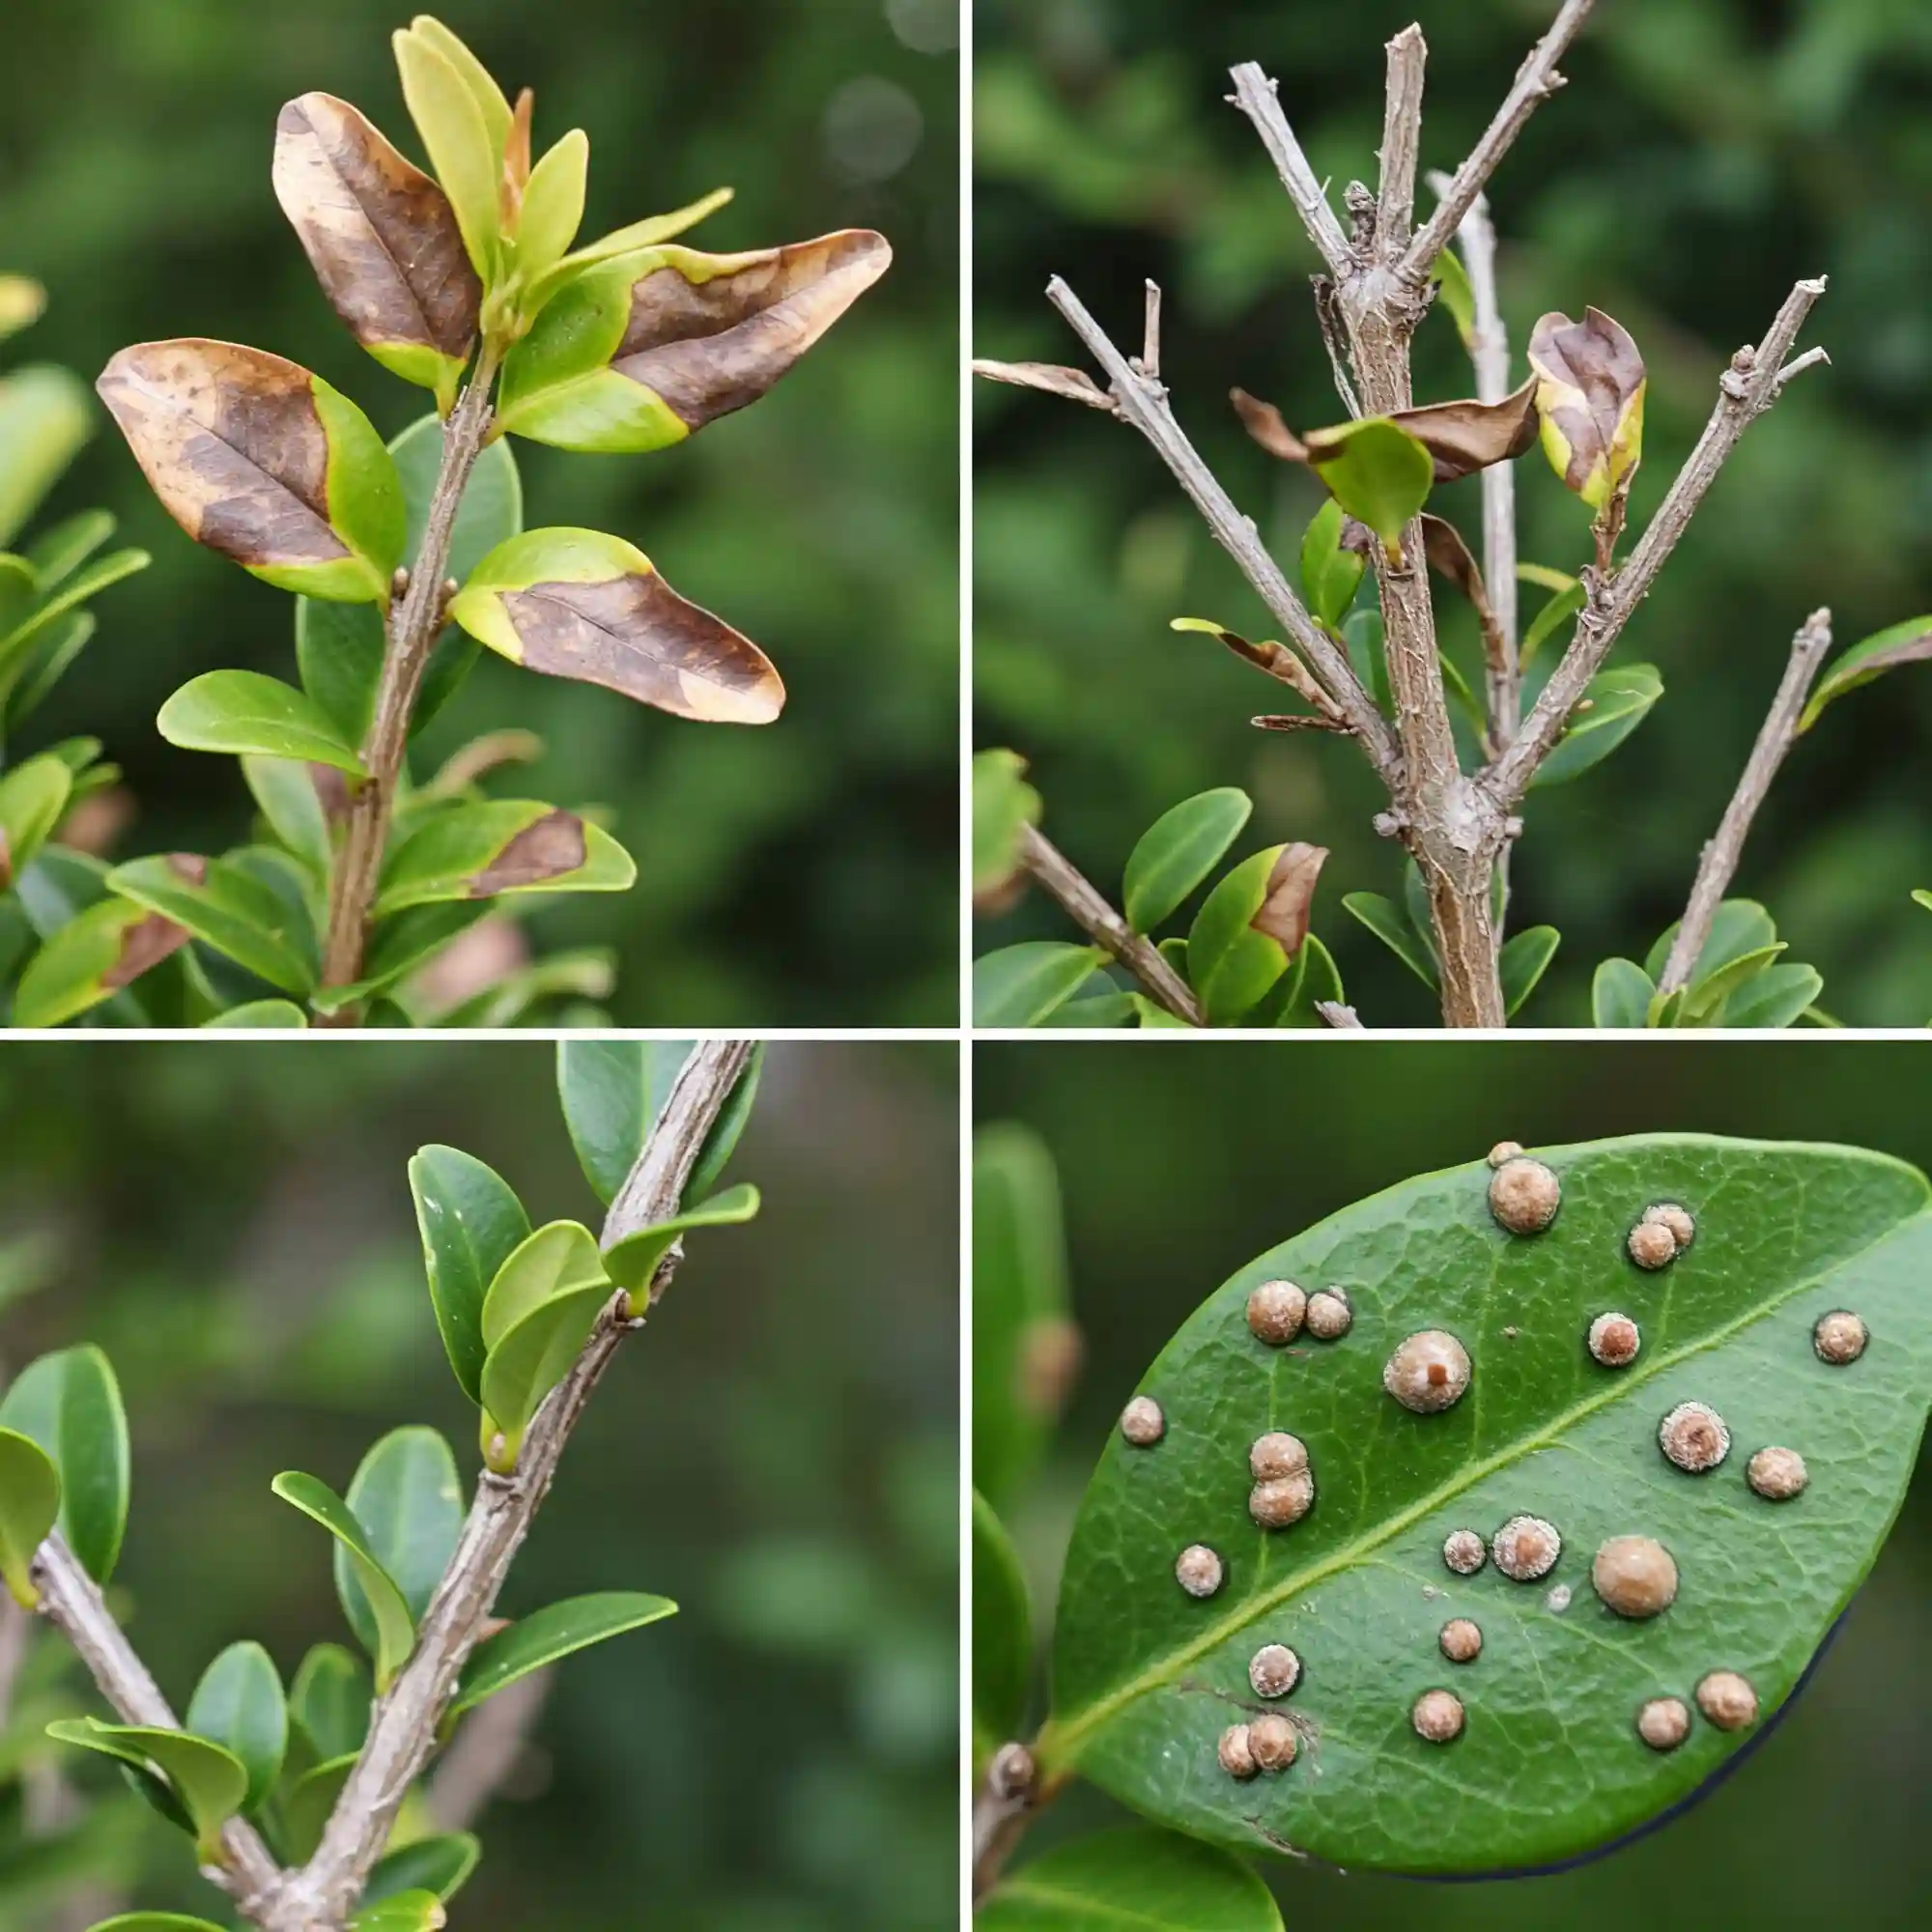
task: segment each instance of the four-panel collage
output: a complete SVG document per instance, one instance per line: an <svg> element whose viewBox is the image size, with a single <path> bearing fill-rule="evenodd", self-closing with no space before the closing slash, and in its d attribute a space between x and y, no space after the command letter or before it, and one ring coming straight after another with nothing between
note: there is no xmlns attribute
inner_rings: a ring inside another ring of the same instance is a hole
<svg viewBox="0 0 1932 1932"><path fill-rule="evenodd" d="M1288 1927L1915 1928L1932 1919L1932 1478L1919 1473L1932 1386L1931 923L1932 147L1932 27L1906 0L580 0L10 1L0 99L0 1932L1288 1932Z"/></svg>

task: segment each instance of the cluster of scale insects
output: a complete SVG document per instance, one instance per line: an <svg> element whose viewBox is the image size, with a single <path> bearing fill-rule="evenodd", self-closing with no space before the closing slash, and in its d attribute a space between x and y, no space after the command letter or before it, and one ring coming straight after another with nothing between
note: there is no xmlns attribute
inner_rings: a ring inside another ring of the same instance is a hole
<svg viewBox="0 0 1932 1932"><path fill-rule="evenodd" d="M1592 1588L1613 1613L1632 1620L1655 1617L1674 1604L1680 1582L1675 1558L1653 1537L1621 1534L1603 1543L1591 1564ZM1432 1328L1406 1337L1383 1367L1383 1389L1406 1409L1425 1416L1449 1409L1470 1385L1471 1358L1456 1336ZM1490 1561L1513 1582L1537 1583L1554 1568L1563 1550L1560 1531L1543 1518L1523 1514L1506 1520L1488 1541L1472 1527L1452 1529L1441 1547L1444 1565L1459 1577L1471 1577ZM1335 1285L1309 1293L1293 1282L1271 1279L1253 1290L1246 1304L1247 1328L1265 1347L1284 1348L1304 1331L1323 1343L1340 1341L1353 1324L1348 1291ZM1306 1444L1293 1435L1276 1431L1261 1435L1250 1447L1250 1516L1265 1531L1288 1529L1309 1514L1317 1486ZM1489 1207L1495 1221L1512 1236L1533 1237L1551 1226L1562 1199L1558 1177L1514 1143L1502 1143L1490 1152ZM1237 1780L1285 1771L1298 1755L1297 1728L1287 1717L1272 1712L1226 1729L1217 1747L1221 1768ZM1659 1423L1659 1449L1678 1469L1708 1474L1728 1459L1732 1435L1721 1416L1705 1403L1676 1405ZM1695 1240L1695 1219L1677 1202L1647 1206L1626 1239L1630 1261L1649 1272L1667 1267ZM1743 1674L1719 1667L1707 1672L1694 1687L1694 1701L1708 1723L1727 1732L1746 1728L1759 1716L1756 1690ZM1803 1457L1792 1448L1768 1444L1748 1458L1747 1487L1765 1501L1784 1502L1801 1494L1809 1479ZM1641 1332L1635 1319L1613 1309L1592 1319L1583 1341L1593 1360L1608 1370L1627 1369L1641 1351ZM1648 1698L1634 1715L1636 1736L1658 1752L1674 1749L1689 1736L1692 1714L1683 1698L1669 1694ZM1820 1317L1811 1332L1814 1351L1827 1366L1844 1366L1863 1354L1869 1334L1858 1314L1838 1309ZM1415 1734L1429 1744L1447 1745L1463 1735L1467 1715L1460 1696L1434 1687L1418 1696L1409 1715ZM1302 1660L1285 1643L1258 1648L1249 1664L1250 1687L1264 1702L1287 1698L1302 1681ZM1226 1571L1219 1553L1204 1544L1182 1548L1174 1566L1177 1582L1193 1599L1209 1599L1221 1589ZM1163 1439L1167 1422L1158 1402L1143 1393L1129 1401L1119 1424L1127 1443L1149 1450ZM1438 1650L1454 1665L1472 1662L1483 1649L1480 1626L1456 1616L1438 1632ZM1560 1585L1547 1599L1551 1609L1567 1608L1571 1591Z"/></svg>

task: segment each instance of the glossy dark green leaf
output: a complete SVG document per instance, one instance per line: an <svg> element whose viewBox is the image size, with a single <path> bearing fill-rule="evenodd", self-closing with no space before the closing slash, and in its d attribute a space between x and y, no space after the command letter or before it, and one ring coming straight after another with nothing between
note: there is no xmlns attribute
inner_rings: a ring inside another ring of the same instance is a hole
<svg viewBox="0 0 1932 1932"><path fill-rule="evenodd" d="M313 773L306 762L273 756L244 755L241 761L244 781L275 838L320 880L327 879L332 858L332 847L327 813Z"/></svg>
<svg viewBox="0 0 1932 1932"><path fill-rule="evenodd" d="M291 1717L319 1763L353 1756L359 1751L367 1733L374 1691L371 1670L365 1661L338 1644L324 1643L309 1650L298 1668L288 1697Z"/></svg>
<svg viewBox="0 0 1932 1932"><path fill-rule="evenodd" d="M557 1079L562 1111L580 1163L598 1199L608 1207L623 1184L695 1042L689 1039L567 1038L557 1044Z"/></svg>
<svg viewBox="0 0 1932 1932"><path fill-rule="evenodd" d="M300 995L313 984L318 972L314 931L296 907L235 860L178 853L139 859L114 868L107 883L121 896L179 925L280 990Z"/></svg>
<svg viewBox="0 0 1932 1932"><path fill-rule="evenodd" d="M15 1430L0 1427L0 1577L16 1603L30 1610L38 1604L38 1591L29 1575L37 1550L57 1520L61 1503L59 1478L54 1463L36 1441Z"/></svg>
<svg viewBox="0 0 1932 1932"><path fill-rule="evenodd" d="M385 1856L376 1865L363 1891L364 1905L377 1903L410 1890L429 1891L445 1901L454 1896L473 1872L481 1857L480 1841L470 1833L453 1833L418 1839Z"/></svg>
<svg viewBox="0 0 1932 1932"><path fill-rule="evenodd" d="M683 1204L705 1201L724 1172L754 1108L764 1066L765 1043L755 1042L746 1066L712 1124L685 1184Z"/></svg>
<svg viewBox="0 0 1932 1932"><path fill-rule="evenodd" d="M1063 1005L1055 1014L1055 1028L1108 1030L1125 1027L1137 1016L1132 995L1124 992L1084 994Z"/></svg>
<svg viewBox="0 0 1932 1932"><path fill-rule="evenodd" d="M1249 796L1236 787L1222 787L1198 794L1168 810L1141 836L1127 861L1123 883L1123 910L1129 925L1137 932L1150 933L1168 919L1222 860L1253 811Z"/></svg>
<svg viewBox="0 0 1932 1932"><path fill-rule="evenodd" d="M1331 629L1339 626L1350 609L1366 567L1366 559L1360 553L1344 549L1341 542L1345 515L1341 503L1332 498L1323 504L1304 533L1300 550L1300 573L1304 599L1312 614Z"/></svg>
<svg viewBox="0 0 1932 1932"><path fill-rule="evenodd" d="M1044 1142L1029 1127L1010 1122L983 1126L975 1136L973 1154L973 1482L995 1509L1010 1513L1038 1466L1079 1352L1079 1335L1071 1323L1061 1198L1056 1168Z"/></svg>
<svg viewBox="0 0 1932 1932"><path fill-rule="evenodd" d="M1511 938L1501 949L1498 964L1506 1016L1513 1017L1533 992L1560 946L1560 932L1548 925L1528 928Z"/></svg>
<svg viewBox="0 0 1932 1932"><path fill-rule="evenodd" d="M976 1771L1002 1744L1021 1739L1032 1674L1033 1634L1030 1600L1018 1554L996 1512L976 1488L973 1494L972 1592L972 1703Z"/></svg>
<svg viewBox="0 0 1932 1932"><path fill-rule="evenodd" d="M443 807L397 839L384 861L375 915L382 919L419 904L537 893L624 891L634 883L637 869L628 853L606 832L572 813L542 802L493 800Z"/></svg>
<svg viewBox="0 0 1932 1932"><path fill-rule="evenodd" d="M464 1668L450 1714L454 1718L472 1709L521 1678L610 1637L655 1623L675 1613L678 1605L665 1597L633 1592L605 1592L579 1597L546 1606L491 1636L478 1646Z"/></svg>
<svg viewBox="0 0 1932 1932"><path fill-rule="evenodd" d="M176 692L162 707L156 724L162 737L183 748L238 755L250 754L326 764L360 778L365 770L355 749L338 738L327 715L303 693L272 677L246 670L216 670L200 675Z"/></svg>
<svg viewBox="0 0 1932 1932"><path fill-rule="evenodd" d="M1128 1928L1161 1928L1161 1932L1282 1932L1281 1913L1259 1877L1228 1853L1177 1833L1137 1827L1077 1837L1019 1865L989 1894L973 1918L977 1932L1128 1932Z"/></svg>
<svg viewBox="0 0 1932 1932"><path fill-rule="evenodd" d="M1806 964L1771 964L1733 991L1723 1004L1722 1024L1727 1028L1749 1029L1782 1029L1792 1026L1814 1006L1823 989L1823 977Z"/></svg>
<svg viewBox="0 0 1932 1932"><path fill-rule="evenodd" d="M1834 698L1868 682L1894 667L1932 658L1932 615L1924 615L1884 629L1843 651L1820 679L1803 712L1798 728L1801 732L1809 728L1825 707Z"/></svg>
<svg viewBox="0 0 1932 1932"><path fill-rule="evenodd" d="M92 1718L57 1720L46 1727L49 1737L112 1757L163 1778L190 1818L203 1862L220 1861L220 1827L239 1812L248 1788L248 1774L238 1756L218 1745L179 1730L104 1724Z"/></svg>
<svg viewBox="0 0 1932 1932"><path fill-rule="evenodd" d="M1343 895L1342 907L1378 938L1433 991L1439 991L1439 979L1433 954L1403 910L1381 895L1358 892Z"/></svg>
<svg viewBox="0 0 1932 1932"><path fill-rule="evenodd" d="M1754 1689L1760 1725L1776 1712L1868 1570L1906 1492L1932 1390L1932 1191L1912 1168L1858 1150L1671 1134L1534 1151L1561 1182L1561 1208L1542 1235L1508 1235L1490 1212L1491 1168L1479 1161L1392 1187L1263 1254L1207 1298L1142 1378L1170 1424L1151 1450L1110 1438L1074 1527L1061 1589L1051 1720L1037 1750L1048 1778L1074 1767L1152 1819L1232 1846L1282 1843L1346 1867L1462 1874L1533 1867L1581 1855L1686 1800L1751 1740L1696 1713L1694 1690L1715 1669L1742 1673ZM1267 1641L1293 1645L1302 1680L1281 1708L1301 1731L1301 1753L1288 1770L1242 1783L1217 1764L1220 1731L1253 1710L1249 1660ZM1354 1320L1343 1339L1270 1350L1247 1330L1249 1292L1271 1278L1347 1289ZM1646 1620L1616 1616L1592 1586L1595 1552L1624 1534L1662 1543L1679 1574L1675 1602ZM1418 1330L1447 1330L1473 1363L1467 1395L1434 1413L1413 1413L1384 1392L1383 1364ZM1249 1515L1249 1444L1281 1428L1304 1442L1315 1505L1293 1528L1259 1532ZM1492 1561L1465 1577L1444 1564L1443 1538L1462 1527L1488 1537L1519 1514L1554 1525L1562 1549L1534 1582L1514 1582ZM1662 1418L1693 1400L1723 1418L1730 1452L1703 1474L1675 1467L1659 1448ZM1690 1212L1695 1237L1657 1273L1634 1265L1626 1242L1649 1206L1669 1202ZM1809 1488L1781 1503L1752 1492L1746 1465L1774 1443L1804 1457ZM1667 1695L1693 1707L1688 1740L1672 1752L1650 1749L1634 1730L1640 1705ZM1615 1308L1639 1325L1641 1351L1622 1370L1598 1365L1585 1343L1593 1320ZM1831 1310L1856 1311L1870 1340L1855 1362L1832 1367L1813 1349L1815 1323ZM1464 1730L1449 1744L1425 1743L1409 1720L1421 1693L1448 1689L1466 1706ZM1177 1553L1195 1543L1220 1553L1222 1587L1197 1599L1176 1583ZM1450 1665L1436 1646L1441 1623L1458 1615L1481 1626L1481 1662Z"/></svg>
<svg viewBox="0 0 1932 1932"><path fill-rule="evenodd" d="M447 1442L434 1429L412 1425L390 1432L370 1448L354 1477L344 1501L366 1536L368 1548L401 1596L412 1623L419 1621L446 1569L461 1531L465 1507L455 1458ZM357 1558L340 1542L334 1552L335 1586L346 1618L358 1641L372 1655L380 1654L382 1635L379 1615L361 1580Z"/></svg>
<svg viewBox="0 0 1932 1932"><path fill-rule="evenodd" d="M1593 978L1592 990L1593 1024L1600 1029L1642 1029L1648 1026L1651 1003L1656 993L1655 982L1644 969L1627 958L1614 957L1600 963Z"/></svg>
<svg viewBox="0 0 1932 1932"><path fill-rule="evenodd" d="M1782 949L1770 914L1757 902L1741 899L1721 901L1713 919L1710 931L1678 1004L1687 1018L1710 1009L1727 993L1776 959ZM1674 922L1651 948L1643 967L1653 981L1661 982L1682 922ZM1660 1016L1653 1011L1651 1025L1660 1024Z"/></svg>
<svg viewBox="0 0 1932 1932"><path fill-rule="evenodd" d="M1586 685L1583 704L1573 712L1563 735L1531 781L1531 788L1567 781L1581 775L1609 755L1633 733L1663 692L1661 676L1652 666L1629 665L1601 671Z"/></svg>
<svg viewBox="0 0 1932 1932"><path fill-rule="evenodd" d="M484 1299L500 1267L530 1235L528 1217L513 1190L489 1166L457 1149L433 1145L420 1150L411 1162L409 1172L436 1319L454 1373L470 1401L480 1404L483 1362L488 1352L481 1324Z"/></svg>
<svg viewBox="0 0 1932 1932"><path fill-rule="evenodd" d="M0 1403L0 1425L33 1438L52 1461L59 1476L61 1495L59 1525L74 1554L95 1580L104 1585L112 1577L125 1533L130 1491L130 1462L128 1425L119 1384L106 1355L96 1346L82 1345L39 1357L22 1369Z"/></svg>
<svg viewBox="0 0 1932 1932"><path fill-rule="evenodd" d="M1042 1025L1080 989L1108 956L1100 949L1049 941L1029 941L981 955L973 962L973 1024L980 1027L1019 1028Z"/></svg>
<svg viewBox="0 0 1932 1932"><path fill-rule="evenodd" d="M127 899L111 898L89 904L57 925L22 974L14 994L13 1024L22 1028L53 1028L110 1000L190 940L189 929ZM34 904L28 889L35 876L31 871L21 881L23 901ZM61 889L43 879L49 897Z"/></svg>
<svg viewBox="0 0 1932 1932"><path fill-rule="evenodd" d="M297 655L303 690L327 714L341 741L360 748L369 730L384 651L384 619L375 608L298 598L296 620ZM512 446L501 440L484 449L473 468L451 535L448 572L462 582L486 554L523 529L523 489ZM442 425L433 413L415 421L388 445L404 495L407 522L405 558L412 566L419 553L443 447ZM477 657L478 645L456 627L448 626L439 639L411 720L412 734L422 729L461 685Z"/></svg>
<svg viewBox="0 0 1932 1932"><path fill-rule="evenodd" d="M606 1252L603 1262L611 1280L628 1291L634 1298L645 1296L660 1261L685 1234L702 1228L744 1224L756 1217L761 1201L757 1187L742 1182L695 1207L683 1208L678 1215L637 1232Z"/></svg>
<svg viewBox="0 0 1932 1932"><path fill-rule="evenodd" d="M318 1478L299 1471L287 1471L275 1476L270 1488L276 1495L323 1526L347 1551L370 1605L378 1639L373 1649L378 1691L387 1688L413 1648L415 1630L413 1615L395 1579L385 1570L365 1530L346 1502Z"/></svg>
<svg viewBox="0 0 1932 1932"><path fill-rule="evenodd" d="M211 1663L197 1685L185 1720L185 1728L231 1752L242 1764L248 1782L241 1809L253 1814L266 1801L279 1776L288 1742L288 1711L279 1675L266 1650L258 1642L241 1641L228 1646Z"/></svg>
<svg viewBox="0 0 1932 1932"><path fill-rule="evenodd" d="M1019 872L1018 843L1023 827L1038 825L1042 809L1039 793L1023 780L1028 761L1010 750L995 749L977 753L972 764L973 892L976 897L1002 892Z"/></svg>

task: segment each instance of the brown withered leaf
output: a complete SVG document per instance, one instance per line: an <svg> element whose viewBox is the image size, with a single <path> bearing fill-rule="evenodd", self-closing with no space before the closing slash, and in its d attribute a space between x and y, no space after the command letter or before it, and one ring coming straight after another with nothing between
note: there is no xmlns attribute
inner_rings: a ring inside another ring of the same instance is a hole
<svg viewBox="0 0 1932 1932"><path fill-rule="evenodd" d="M512 838L469 882L469 897L487 897L576 871L585 864L586 840L582 819L560 809L554 809Z"/></svg>
<svg viewBox="0 0 1932 1932"><path fill-rule="evenodd" d="M187 928L157 914L150 914L127 927L121 937L121 951L115 962L101 974L100 982L104 987L118 989L126 986L187 944L192 936Z"/></svg>
<svg viewBox="0 0 1932 1932"><path fill-rule="evenodd" d="M712 271L704 280L689 280L672 266L657 268L635 284L629 320L611 367L654 392L693 431L761 397L887 270L893 257L885 237L868 230L845 230L796 244L731 257L700 258Z"/></svg>
<svg viewBox="0 0 1932 1932"><path fill-rule="evenodd" d="M1394 412L1387 419L1422 442L1432 455L1435 482L1455 481L1492 465L1522 455L1537 439L1536 379L1531 378L1513 395L1492 405L1468 398ZM1280 460L1305 465L1311 456L1307 442L1287 425L1278 409L1236 387L1229 394L1252 440Z"/></svg>
<svg viewBox="0 0 1932 1932"><path fill-rule="evenodd" d="M1301 841L1287 845L1270 870L1262 905L1250 922L1250 928L1275 940L1291 958L1298 952L1308 932L1312 905L1320 873L1328 854L1327 849Z"/></svg>
<svg viewBox="0 0 1932 1932"><path fill-rule="evenodd" d="M757 646L709 611L678 595L654 572L591 582L541 582L500 596L523 648L522 663L538 671L598 684L675 714L699 720L757 724L776 719L784 701L784 688L775 668Z"/></svg>
<svg viewBox="0 0 1932 1932"><path fill-rule="evenodd" d="M1593 508L1603 509L1612 495L1625 491L1640 458L1646 367L1632 336L1610 317L1590 306L1579 324L1557 311L1541 316L1532 332L1527 354L1541 383L1537 402L1545 422L1545 445L1564 481Z"/></svg>
<svg viewBox="0 0 1932 1932"><path fill-rule="evenodd" d="M1504 654L1501 629L1488 596L1482 572L1460 531L1448 521L1425 512L1421 518L1427 557L1432 568L1461 590L1475 611L1484 637L1486 657L1492 666L1501 667Z"/></svg>
<svg viewBox="0 0 1932 1932"><path fill-rule="evenodd" d="M1118 401L1082 369L1039 362L1011 363L978 357L971 363L973 373L986 380L1041 390L1112 413L1119 413Z"/></svg>
<svg viewBox="0 0 1932 1932"><path fill-rule="evenodd" d="M476 332L481 293L451 207L440 185L407 159L355 106L319 91L286 103L278 119L272 172L273 187L330 301L361 344L426 346L459 360L467 356Z"/></svg>
<svg viewBox="0 0 1932 1932"><path fill-rule="evenodd" d="M115 355L97 382L97 389L125 435L157 497L190 536L245 566L328 563L352 554L329 525L326 487L328 448L308 372L284 358L245 347L203 338L137 344Z"/></svg>
<svg viewBox="0 0 1932 1932"><path fill-rule="evenodd" d="M1324 716L1305 714L1264 714L1250 717L1251 726L1266 730L1284 732L1310 729L1348 732L1350 728L1342 721Z"/></svg>

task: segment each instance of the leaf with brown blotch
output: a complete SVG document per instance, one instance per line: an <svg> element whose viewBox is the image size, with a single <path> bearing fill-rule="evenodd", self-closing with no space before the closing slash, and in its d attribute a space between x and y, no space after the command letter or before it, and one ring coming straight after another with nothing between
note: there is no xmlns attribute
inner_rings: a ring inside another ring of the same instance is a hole
<svg viewBox="0 0 1932 1932"><path fill-rule="evenodd" d="M499 654L538 671L598 684L677 715L713 722L765 724L778 717L785 696L779 674L761 650L723 621L671 590L643 554L622 540L598 531L552 528L526 532L490 552L449 608L454 621Z"/></svg>
<svg viewBox="0 0 1932 1932"><path fill-rule="evenodd" d="M1111 413L1119 413L1119 403L1109 392L1099 386L1088 373L1076 368L1038 362L1011 363L978 357L971 363L973 373L986 380L1041 390Z"/></svg>
<svg viewBox="0 0 1932 1932"><path fill-rule="evenodd" d="M123 898L111 896L85 909L55 930L22 973L16 990L11 1023L23 1028L55 1027L106 1001L186 945L192 936L185 927Z"/></svg>
<svg viewBox="0 0 1932 1932"><path fill-rule="evenodd" d="M277 586L337 602L385 602L406 543L405 508L394 464L367 417L329 384L294 362L241 345L193 338L134 345L112 357L96 384L161 502L190 536Z"/></svg>
<svg viewBox="0 0 1932 1932"><path fill-rule="evenodd" d="M1276 941L1291 960L1299 950L1307 934L1319 876L1328 854L1327 848L1295 841L1285 846L1269 873L1262 905L1249 922L1252 929Z"/></svg>
<svg viewBox="0 0 1932 1932"><path fill-rule="evenodd" d="M1492 405L1468 398L1393 412L1386 419L1424 444L1433 459L1435 482L1454 481L1524 453L1537 437L1536 382L1532 378L1511 396ZM1311 462L1310 442L1331 432L1314 431L1307 441L1291 429L1274 406L1235 387L1229 394L1251 438L1276 458L1305 466Z"/></svg>
<svg viewBox="0 0 1932 1932"><path fill-rule="evenodd" d="M893 253L883 235L849 229L790 246L737 255L708 255L671 243L614 258L575 277L553 297L506 359L497 426L555 446L593 452L642 452L665 446L762 396L886 270Z"/></svg>
<svg viewBox="0 0 1932 1932"><path fill-rule="evenodd" d="M278 119L272 174L274 189L330 301L359 343L390 371L436 392L445 414L477 332L481 289L446 194L431 177L413 165L354 106L319 91L286 103Z"/></svg>
<svg viewBox="0 0 1932 1932"><path fill-rule="evenodd" d="M1538 379L1536 398L1546 454L1559 476L1590 507L1601 512L1613 497L1625 494L1640 460L1646 372L1634 339L1611 318L1591 306L1579 324L1555 311L1542 316L1532 332L1527 355Z"/></svg>

